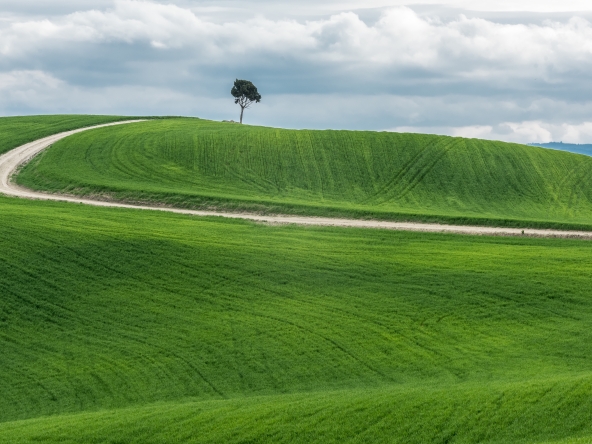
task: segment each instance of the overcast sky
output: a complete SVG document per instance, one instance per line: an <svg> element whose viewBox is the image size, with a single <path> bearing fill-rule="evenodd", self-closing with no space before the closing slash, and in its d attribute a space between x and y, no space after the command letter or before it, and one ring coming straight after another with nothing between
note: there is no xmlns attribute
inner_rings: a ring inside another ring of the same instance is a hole
<svg viewBox="0 0 592 444"><path fill-rule="evenodd" d="M561 141L592 144L592 0L434 0L350 1L305 0L293 1L261 0L229 1L176 0L165 1L109 0L0 0L0 115L63 113L108 113L134 115L187 115L213 119L237 119L240 111L229 94L235 77L253 81L264 98L245 113L245 123L292 128L363 129L426 132L524 142Z"/></svg>

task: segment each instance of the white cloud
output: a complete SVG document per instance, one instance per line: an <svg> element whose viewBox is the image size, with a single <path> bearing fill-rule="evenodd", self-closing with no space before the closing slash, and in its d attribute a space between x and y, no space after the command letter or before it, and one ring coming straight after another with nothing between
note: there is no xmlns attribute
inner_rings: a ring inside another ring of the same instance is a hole
<svg viewBox="0 0 592 444"><path fill-rule="evenodd" d="M397 6L426 5L442 6L477 11L497 11L506 12L520 11L541 12L592 11L592 5L589 0L564 0L560 2L556 0L319 0L301 0L297 2L290 0L174 0L173 3L200 11L213 12L238 10L243 12L247 11L276 10L288 15L298 13L317 14L318 12L381 8ZM48 2L37 0L3 0L2 5L4 11L13 11L39 13L49 13L84 9L103 8L112 4L114 0L55 0ZM163 4L169 4L172 0L154 0Z"/></svg>
<svg viewBox="0 0 592 444"><path fill-rule="evenodd" d="M16 71L0 73L0 91L13 91L22 88L36 89L40 88L47 89L55 89L65 84L62 81L42 71L34 70Z"/></svg>
<svg viewBox="0 0 592 444"><path fill-rule="evenodd" d="M461 0L443 1L439 0L433 1L428 0L424 3L433 4L445 4L469 10L486 11L519 11L542 12L586 11L592 10L592 4L587 0L564 0L560 1L554 0ZM416 3L422 2L420 0Z"/></svg>
<svg viewBox="0 0 592 444"><path fill-rule="evenodd" d="M566 123L560 124L553 124L546 122L534 121L536 122L523 122L519 124L509 124L512 128L515 134L522 136L522 140L530 137L530 140L539 142L562 141L566 143L589 143L592 139L592 122L588 121L576 124L570 124Z"/></svg>
<svg viewBox="0 0 592 444"><path fill-rule="evenodd" d="M580 144L591 143L592 139L592 122L586 121L575 124L558 124L542 121L524 121L520 122L506 122L493 126L441 127L423 127L403 126L394 128L390 131L422 133L444 134L461 137L486 139L522 143L546 143L554 141L568 143Z"/></svg>
<svg viewBox="0 0 592 444"><path fill-rule="evenodd" d="M5 108L13 104L20 104L26 106L35 105L41 97L54 97L56 92L62 90L66 86L64 82L47 73L36 70L26 70L22 71L15 71L0 73L0 100Z"/></svg>
<svg viewBox="0 0 592 444"><path fill-rule="evenodd" d="M166 5L142 1L118 0L113 8L106 11L94 10L74 13L61 18L17 22L0 29L0 54L12 56L65 43L100 43L119 42L127 44L144 43L158 49L187 48L219 61L238 55L256 52L316 61L320 63L348 63L368 68L368 64L375 67L443 69L448 73L482 79L500 75L524 77L544 74L551 69L560 71L591 66L592 62L592 26L587 20L575 17L567 22L548 22L543 25L501 24L477 18L460 17L445 23L420 17L406 6L387 9L378 22L369 26L353 12L343 12L325 19L300 22L292 20L269 20L262 17L245 21L216 23L202 19L190 10L171 4Z"/></svg>
<svg viewBox="0 0 592 444"><path fill-rule="evenodd" d="M560 2L556 0L379 0L351 1L338 0L332 1L319 2L321 7L328 7L329 4L332 8L348 9L386 7L397 5L401 6L416 5L443 5L467 10L486 11L520 11L543 12L584 11L588 11L592 10L592 5L589 0L563 0Z"/></svg>
<svg viewBox="0 0 592 444"><path fill-rule="evenodd" d="M269 1L240 3L232 1L217 4L200 1L153 2L136 0L97 1L98 8L39 17L4 16L0 23L0 96L5 113L24 112L113 112L141 114L190 114L216 118L233 118L234 109L228 97L229 83L236 77L256 79L264 98L247 116L254 123L291 127L378 129L389 128L526 142L555 140L592 141L589 118L592 114L592 88L587 77L592 68L592 24L579 15L545 22L503 23L466 14L449 15L446 19L420 14L403 4L425 4L431 1L304 2L301 8L323 8L334 11L328 15L307 17L286 14L280 19L250 13L238 14L249 5L272 5ZM522 0L518 2L474 1L431 2L472 9L520 10L551 10L558 2ZM363 17L362 6L382 8L372 20ZM567 0L561 4L568 10L592 4ZM288 4L280 2L273 7L286 9Z"/></svg>
<svg viewBox="0 0 592 444"><path fill-rule="evenodd" d="M511 139L518 141L549 142L553 141L553 135L550 130L549 125L539 121L527 121L518 123L508 122L503 124L502 126L506 126L510 128L512 132Z"/></svg>
<svg viewBox="0 0 592 444"><path fill-rule="evenodd" d="M92 113L103 114L158 115L162 109L166 113L178 115L190 115L194 110L196 98L165 88L159 88L129 85L115 87L83 88L71 85L47 73L40 71L14 71L0 74L0 113L8 115L38 113ZM200 99L203 105L215 105L215 101Z"/></svg>
<svg viewBox="0 0 592 444"><path fill-rule="evenodd" d="M473 125L475 126L458 127L450 129L450 135L455 136L469 138L485 138L490 137L492 133L493 127L488 125Z"/></svg>

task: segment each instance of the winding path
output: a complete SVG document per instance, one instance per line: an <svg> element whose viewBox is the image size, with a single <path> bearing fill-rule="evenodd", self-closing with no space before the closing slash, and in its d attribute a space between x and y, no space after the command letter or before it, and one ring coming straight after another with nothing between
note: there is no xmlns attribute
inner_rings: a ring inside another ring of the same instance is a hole
<svg viewBox="0 0 592 444"><path fill-rule="evenodd" d="M41 193L20 187L11 182L11 177L17 169L43 150L59 140L76 133L102 127L140 122L145 120L130 120L88 127L52 135L16 148L0 156L0 194L31 199L61 201L105 207L112 207L133 209L162 211L197 216L214 216L244 219L273 224L292 224L318 226L353 227L428 232L450 233L476 235L526 236L537 237L553 237L583 239L592 239L592 232L543 229L469 226L408 222L399 222L298 216L280 215L265 215L211 211L190 210L142 205L136 205L87 199L80 197Z"/></svg>

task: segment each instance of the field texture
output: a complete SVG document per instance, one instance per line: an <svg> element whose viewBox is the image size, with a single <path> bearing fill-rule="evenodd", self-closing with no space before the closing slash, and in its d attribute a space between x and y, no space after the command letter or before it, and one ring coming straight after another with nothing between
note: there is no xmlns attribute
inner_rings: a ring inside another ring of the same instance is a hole
<svg viewBox="0 0 592 444"><path fill-rule="evenodd" d="M577 241L469 237L369 230L262 226L243 221L208 219L137 210L103 209L78 205L0 198L0 442L72 443L269 442L585 442L592 434L592 276L590 269L592 243Z"/></svg>
<svg viewBox="0 0 592 444"><path fill-rule="evenodd" d="M332 216L373 217L386 219L438 220L460 223L566 227L592 227L592 158L559 151L506 143L428 135L368 132L287 130L222 123L193 119L173 119L147 122L80 134L58 143L30 164L16 179L21 185L52 192L64 192L130 201L155 201L181 207L210 208Z"/></svg>
<svg viewBox="0 0 592 444"><path fill-rule="evenodd" d="M0 118L0 154L24 144L53 134L89 126L118 121L126 120L130 117L114 116L76 115L53 115L47 116L7 117Z"/></svg>

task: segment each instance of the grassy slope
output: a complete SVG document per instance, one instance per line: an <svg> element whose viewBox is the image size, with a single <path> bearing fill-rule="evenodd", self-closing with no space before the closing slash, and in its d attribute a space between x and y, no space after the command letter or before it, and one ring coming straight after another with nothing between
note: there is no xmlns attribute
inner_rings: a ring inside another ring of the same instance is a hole
<svg viewBox="0 0 592 444"><path fill-rule="evenodd" d="M576 442L589 443L591 438L589 415L591 411L592 377L571 380L552 380L480 387L458 387L436 390L411 390L388 387L380 390L331 392L236 399L224 401L163 403L140 407L69 415L0 424L0 438L12 443L45 442L74 443L86 442L107 443L239 443L265 442L282 443L411 443L482 442L497 443Z"/></svg>
<svg viewBox="0 0 592 444"><path fill-rule="evenodd" d="M540 226L592 226L592 158L558 151L505 143L427 135L368 132L287 130L226 124L194 119L176 119L151 122L79 135L60 142L31 164L18 177L18 182L26 186L52 191L100 194L126 200L154 200L185 207L215 207L324 215L346 215L360 217L400 218Z"/></svg>
<svg viewBox="0 0 592 444"><path fill-rule="evenodd" d="M364 230L261 226L243 222L0 198L0 442L272 442L296 440L412 442L540 441L592 435L592 329L591 277L588 264L592 243L574 241L467 237Z"/></svg>
<svg viewBox="0 0 592 444"><path fill-rule="evenodd" d="M50 115L47 116L5 117L0 118L0 154L23 144L57 133L94 125L129 119L129 117L117 116L75 115Z"/></svg>

